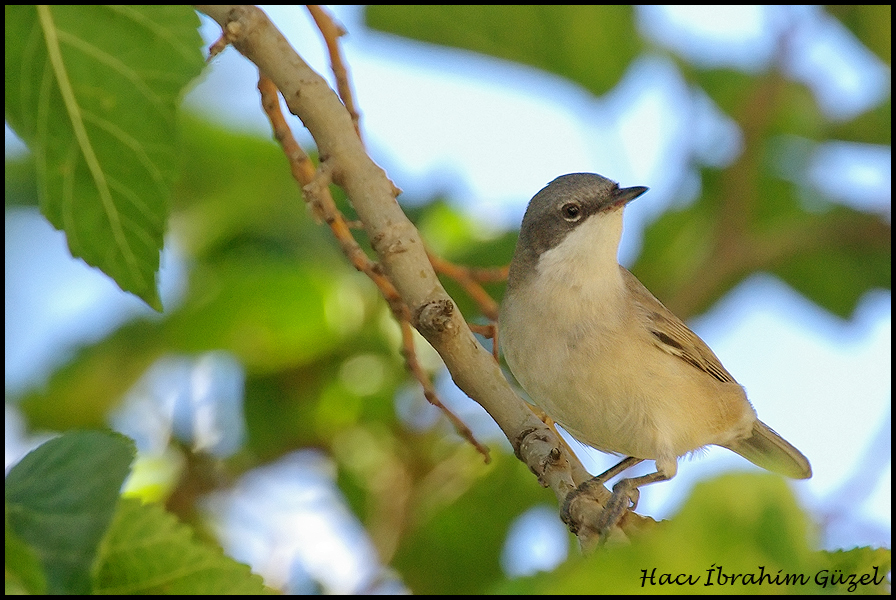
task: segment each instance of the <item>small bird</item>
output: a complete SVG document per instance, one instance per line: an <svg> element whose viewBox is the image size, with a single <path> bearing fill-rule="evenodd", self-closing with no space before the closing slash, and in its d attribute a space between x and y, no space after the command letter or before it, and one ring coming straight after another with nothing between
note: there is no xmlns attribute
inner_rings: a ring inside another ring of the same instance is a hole
<svg viewBox="0 0 896 600"><path fill-rule="evenodd" d="M808 459L758 418L744 391L707 345L664 305L627 269L618 264L617 254L622 232L624 206L647 191L646 187L619 188L618 184L597 174L573 173L556 178L532 198L524 215L499 316L500 345L511 372L534 403L578 441L602 451L627 457L622 462L587 483L602 483L646 459L655 460L656 473L618 481L596 527L603 537L628 509L637 507L640 486L670 479L676 475L678 458L712 444L725 447L763 468L796 479L812 477Z"/></svg>

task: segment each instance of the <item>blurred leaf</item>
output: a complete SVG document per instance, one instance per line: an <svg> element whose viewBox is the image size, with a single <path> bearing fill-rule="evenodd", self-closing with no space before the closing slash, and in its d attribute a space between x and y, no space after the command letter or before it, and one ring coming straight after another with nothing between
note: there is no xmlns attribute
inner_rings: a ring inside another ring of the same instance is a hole
<svg viewBox="0 0 896 600"><path fill-rule="evenodd" d="M44 570L35 551L18 536L14 532L9 520L9 505L5 504L5 556L6 578L5 590L7 595L41 595L46 594L47 583Z"/></svg>
<svg viewBox="0 0 896 600"><path fill-rule="evenodd" d="M697 279L701 268L712 259L715 240L715 217L710 200L705 195L686 209L667 211L645 229L642 248L637 260L631 270L647 288L676 314L684 318L707 307L709 300L705 299L695 308L685 309L685 302L676 300L678 294L683 294L686 283ZM714 290L711 296L722 295L732 283L727 281L723 289Z"/></svg>
<svg viewBox="0 0 896 600"><path fill-rule="evenodd" d="M330 352L340 340L338 329L327 319L325 303L336 283L317 270L297 263L286 263L262 256L219 263L196 276L190 295L184 305L159 322L141 321L126 325L103 340L78 352L70 363L57 370L46 385L25 394L21 405L33 426L66 429L76 426L100 426L105 423L109 410L120 402L126 392L156 359L167 353L198 353L214 350L226 350L234 354L252 376L310 362Z"/></svg>
<svg viewBox="0 0 896 600"><path fill-rule="evenodd" d="M262 136L231 131L222 125L215 125L198 117L186 114L181 117L183 137L180 170L182 174L174 189L171 229L177 240L193 258L204 260L241 244L257 244L268 250L293 256L316 253L319 261L343 262L328 229L317 224L308 216L299 187L291 176L286 159L276 143Z"/></svg>
<svg viewBox="0 0 896 600"><path fill-rule="evenodd" d="M518 236L517 232L493 232L489 225L477 221L462 209L442 198L436 198L417 208L408 209L409 216L420 232L429 250L438 256L462 267L497 268L507 266L511 260ZM468 321L481 320L479 308L455 279L443 275L439 277L446 290L456 303ZM505 281L483 282L483 287L497 302L503 296Z"/></svg>
<svg viewBox="0 0 896 600"><path fill-rule="evenodd" d="M782 257L780 261L769 266L770 270L808 298L833 313L844 318L850 317L864 294L874 289L891 289L891 229L877 217L844 208L838 208L825 215L817 215L790 231L779 231L784 240L770 240L798 250Z"/></svg>
<svg viewBox="0 0 896 600"><path fill-rule="evenodd" d="M171 184L175 178L176 106L183 89L203 68L197 15L186 6L6 6L6 119L28 146L36 160L41 211L56 228L65 230L72 255L100 268L124 290L135 293L155 309L161 310L155 278L166 225Z"/></svg>
<svg viewBox="0 0 896 600"><path fill-rule="evenodd" d="M34 549L46 573L48 593L84 594L90 592L90 572L100 544L114 513L120 489L135 455L133 443L126 437L111 432L82 431L67 433L45 443L24 457L7 475L5 489L9 525L17 536Z"/></svg>
<svg viewBox="0 0 896 600"><path fill-rule="evenodd" d="M159 334L167 349L190 352L223 349L231 351L254 373L281 369L286 366L304 363L330 350L338 340L335 329L328 321L325 312L325 302L328 294L337 283L331 275L292 260L279 260L263 253L246 252L206 266L193 275L190 298L165 321Z"/></svg>
<svg viewBox="0 0 896 600"><path fill-rule="evenodd" d="M864 113L849 121L832 124L829 129L829 134L832 139L887 146L891 146L892 140L892 107L891 96L887 99Z"/></svg>
<svg viewBox="0 0 896 600"><path fill-rule="evenodd" d="M266 588L260 576L252 574L248 566L239 563L224 555L221 549L196 540L190 528L178 522L176 518L155 504L141 504L139 500L125 498L121 500L103 547L95 578L95 593L124 595L143 594L186 595L207 594L269 594L275 592Z"/></svg>
<svg viewBox="0 0 896 600"><path fill-rule="evenodd" d="M876 583L867 583L858 589L863 593L887 593L888 584L884 575L889 572L890 551L859 549L846 553L829 553L813 550L814 536L808 518L796 502L784 479L770 474L736 474L697 484L679 514L627 546L608 546L586 559L578 558L570 560L554 572L514 581L499 587L496 593L613 594L675 593L679 594L810 593L845 593L847 585L825 583L817 575L834 574L838 568L843 575L879 577Z"/></svg>
<svg viewBox="0 0 896 600"><path fill-rule="evenodd" d="M678 66L699 89L707 94L723 112L733 118L746 134L758 140L776 135L797 136L818 142L837 140L871 144L890 145L892 137L891 120L891 101L889 97L850 120L833 120L821 109L812 91L803 84L786 78L781 73L774 71L757 75L730 69L703 69L679 59Z"/></svg>
<svg viewBox="0 0 896 600"><path fill-rule="evenodd" d="M602 95L614 87L643 46L634 26L634 9L627 5L368 5L365 10L366 23L372 28L418 40L465 49L533 66L570 79L597 95Z"/></svg>
<svg viewBox="0 0 896 600"><path fill-rule="evenodd" d="M189 286L180 306L157 318L132 323L79 351L40 389L29 392L25 406L31 427L69 428L81 422L101 423L148 366L164 354L227 349L246 366L245 410L248 438L243 450L205 480L218 487L237 473L301 447L318 447L338 462L340 486L385 559L417 593L507 591L498 558L512 520L537 503L556 504L551 492L538 488L524 464L498 451L490 467L440 425L421 431L403 422L394 409L410 386L399 355L394 326L374 288L345 261L327 228L310 221L281 151L270 141L187 119L183 176L173 189L171 233L188 258ZM664 301L703 308L756 268L776 272L825 306L848 312L864 289L889 283L889 228L877 218L833 205L798 182L807 163L781 165L778 140L798 138L814 145L832 139L889 144L889 101L848 122L833 123L819 108L810 90L775 71L759 74L693 67L678 59L696 94L709 96L741 129L747 149L731 169L701 171L702 194L694 204L661 217L646 235L643 261L634 269ZM703 495L673 523L664 524L632 546L586 560L573 558L555 573L516 582L522 588L546 592L626 589L642 593L639 568L649 565L704 575L713 563L728 569L839 568L856 572L889 563L879 550L835 556L812 552L806 520L781 484L749 479L727 491ZM497 55L569 78L598 95L613 89L642 48L630 7L372 6L367 19L383 29L428 41ZM219 563L217 548L201 548L157 508L123 503L100 577L104 591L152 591L156 575L186 593L208 589L197 579L231 581L231 588L258 584L243 567ZM516 234L491 235L443 200L408 209L432 249L458 264L498 266L509 262ZM28 204L29 178L7 171L7 203ZM455 282L444 280L468 319L476 316L475 307ZM190 558L191 576L179 578L171 571L177 554ZM347 366L360 358L380 367L353 374ZM184 490L204 476L187 470ZM336 189L337 202L351 218L351 207ZM357 385L377 378L382 381L365 392ZM500 298L501 283L487 286ZM356 237L367 248L364 232Z"/></svg>
<svg viewBox="0 0 896 600"><path fill-rule="evenodd" d="M25 156L7 157L5 164L5 207L8 209L15 206L37 206L37 200L38 196L34 161L30 154Z"/></svg>
<svg viewBox="0 0 896 600"><path fill-rule="evenodd" d="M268 140L237 134L191 119L185 119L184 175L176 186L172 222L173 236L189 251L190 283L181 304L162 316L125 324L106 338L72 352L71 359L50 376L47 384L26 392L21 405L32 426L63 430L78 426L104 426L108 414L146 369L164 353L197 353L219 349L229 350L245 364L248 378L309 365L326 355L349 333L356 333L366 318L366 304L376 301L374 287L348 265L326 228L309 219L281 152Z"/></svg>
<svg viewBox="0 0 896 600"><path fill-rule="evenodd" d="M891 229L880 217L841 206L816 197L811 204L797 194L807 196L810 192L772 176L768 169L749 186L735 185L733 171L705 171L703 195L694 203L684 209L667 211L645 230L642 252L632 269L642 282L675 313L685 317L704 311L742 280L758 270L774 273L818 305L842 317L848 317L866 292L879 288L889 289L891 285Z"/></svg>
<svg viewBox="0 0 896 600"><path fill-rule="evenodd" d="M815 140L824 139L831 124L830 119L822 112L812 92L800 83L784 78L780 73L773 71L758 75L746 73L732 69L698 69L691 66L686 70L702 92L706 93L724 113L733 118L750 135L769 136L779 134L795 135Z"/></svg>
<svg viewBox="0 0 896 600"><path fill-rule="evenodd" d="M49 377L45 385L28 391L21 397L19 407L26 416L31 427L61 431L82 427L101 427L107 424L109 411L123 399L124 394L137 380L159 355L159 349L152 341L156 335L150 323L140 322L125 326L103 340L74 352L69 362L56 369Z"/></svg>
<svg viewBox="0 0 896 600"><path fill-rule="evenodd" d="M858 547L848 550L844 550L822 553L828 563L827 568L818 573L819 582L823 583L828 592L845 593L862 593L891 594L891 583L886 580L891 573L892 563L891 549L885 548Z"/></svg>
<svg viewBox="0 0 896 600"><path fill-rule="evenodd" d="M889 66L891 65L892 5L827 5L825 8L854 34L871 51L881 60Z"/></svg>
<svg viewBox="0 0 896 600"><path fill-rule="evenodd" d="M479 474L468 490L461 491L445 484L445 490L457 495L448 505L418 514L418 524L408 536L393 562L415 594L458 594L481 593L505 579L498 559L511 523L526 510L537 503L555 503L553 494L532 484L532 477L527 468L512 455L493 452L493 464L475 468ZM430 500L436 503L445 502L437 496Z"/></svg>

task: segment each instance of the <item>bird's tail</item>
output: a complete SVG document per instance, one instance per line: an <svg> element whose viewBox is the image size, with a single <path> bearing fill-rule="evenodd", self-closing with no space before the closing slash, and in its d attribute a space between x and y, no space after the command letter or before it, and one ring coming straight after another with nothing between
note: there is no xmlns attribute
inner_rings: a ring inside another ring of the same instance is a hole
<svg viewBox="0 0 896 600"><path fill-rule="evenodd" d="M771 471L796 479L809 479L812 475L811 467L807 458L797 449L764 423L756 419L753 428L752 433L749 437L731 442L724 446L742 456L756 465Z"/></svg>

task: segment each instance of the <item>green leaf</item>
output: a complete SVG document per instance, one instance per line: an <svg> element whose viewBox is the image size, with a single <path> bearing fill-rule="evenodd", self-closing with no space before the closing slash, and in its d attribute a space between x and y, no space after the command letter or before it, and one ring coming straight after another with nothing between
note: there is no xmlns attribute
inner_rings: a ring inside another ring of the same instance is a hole
<svg viewBox="0 0 896 600"><path fill-rule="evenodd" d="M513 521L532 506L547 502L553 506L554 497L551 492L531 484L531 472L512 455L494 452L492 464L470 463L466 481L459 477L452 478L450 486L443 482L446 490L450 489L450 502L443 497L434 501L437 509L418 516L415 529L407 535L392 563L415 594L481 594L504 579L499 559L509 529Z"/></svg>
<svg viewBox="0 0 896 600"><path fill-rule="evenodd" d="M139 500L126 498L121 500L108 536L104 543L95 579L95 592L101 594L260 594L273 592L265 587L260 576L252 574L249 567L225 556L220 548L196 541L190 528L180 523L174 516L155 504L142 504Z"/></svg>
<svg viewBox="0 0 896 600"><path fill-rule="evenodd" d="M844 318L852 314L863 294L878 288L889 289L891 285L891 229L881 218L832 203L806 187L799 187L760 170L749 186L737 186L732 171L705 170L703 174L703 193L697 201L683 209L667 211L645 230L642 252L632 270L646 286L674 312L685 318L703 311L754 272L761 271L773 273L818 305Z"/></svg>
<svg viewBox="0 0 896 600"><path fill-rule="evenodd" d="M530 65L571 79L599 96L614 87L643 46L634 26L633 9L629 6L562 5L369 5L365 11L366 23L373 28L419 40L466 49Z"/></svg>
<svg viewBox="0 0 896 600"><path fill-rule="evenodd" d="M43 568L34 551L20 538L14 533L9 521L9 508L6 504L5 519L6 526L5 539L6 595L14 594L19 595L29 594L34 595L42 595L46 593L46 579Z"/></svg>
<svg viewBox="0 0 896 600"><path fill-rule="evenodd" d="M357 352L361 323L385 310L373 285L346 262L327 228L310 220L280 150L270 141L224 131L218 127L192 122L185 114L182 140L189 160L174 190L172 225L190 257L190 282L180 306L166 311L165 316L128 323L115 332L72 352L66 365L61 367L42 385L24 393L20 404L31 426L56 430L102 426L108 413L155 360L168 353L198 353L215 350L229 350L245 364L249 381L258 374L312 368L310 376L315 382L338 371L338 360L331 353ZM296 431L293 421L278 421L275 427ZM284 404L276 402L265 410L280 410ZM304 394L319 392L312 384ZM334 364L332 372L319 366Z"/></svg>
<svg viewBox="0 0 896 600"><path fill-rule="evenodd" d="M890 66L892 58L891 46L892 28L892 5L826 5L825 10L837 18L857 36L868 49L876 54L878 58Z"/></svg>
<svg viewBox="0 0 896 600"><path fill-rule="evenodd" d="M784 478L768 474L732 474L698 484L679 513L626 546L607 546L586 559L572 559L552 573L514 581L494 591L507 594L530 593L569 594L573 593L700 594L790 593L795 594L846 593L849 586L823 578L836 573L844 576L865 577L865 583L856 589L862 593L887 593L890 552L885 550L857 549L849 552L831 553L815 550L814 532L805 511L798 505Z"/></svg>
<svg viewBox="0 0 896 600"><path fill-rule="evenodd" d="M45 443L24 457L7 475L5 488L9 528L33 550L46 573L48 593L57 594L62 593L81 594L90 592L89 574L101 540L113 516L122 484L127 474L135 452L132 442L126 437L109 432L82 431L67 433Z"/></svg>
<svg viewBox="0 0 896 600"><path fill-rule="evenodd" d="M892 562L891 550L884 548L859 547L844 551L842 550L823 553L828 563L826 572L819 572L819 580L824 583L829 592L838 593L853 593L857 591L865 593L890 593L889 584L887 577L891 570ZM845 581L837 576L859 574L857 578ZM858 581L862 575L866 576L864 581Z"/></svg>
<svg viewBox="0 0 896 600"><path fill-rule="evenodd" d="M32 151L37 168L40 209L55 227L65 231L71 253L110 275L123 290L134 293L156 309L161 310L155 278L169 210L170 187L176 177L176 106L183 89L203 68L197 15L186 6L6 6L6 119Z"/></svg>

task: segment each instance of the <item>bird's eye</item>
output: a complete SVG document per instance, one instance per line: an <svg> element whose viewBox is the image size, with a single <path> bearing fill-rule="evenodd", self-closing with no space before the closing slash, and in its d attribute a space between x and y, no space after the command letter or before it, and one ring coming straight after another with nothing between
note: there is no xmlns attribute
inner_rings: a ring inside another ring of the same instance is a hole
<svg viewBox="0 0 896 600"><path fill-rule="evenodd" d="M564 219L571 222L578 221L581 217L582 213L580 205L577 203L572 202L565 204L561 207L561 213Z"/></svg>

